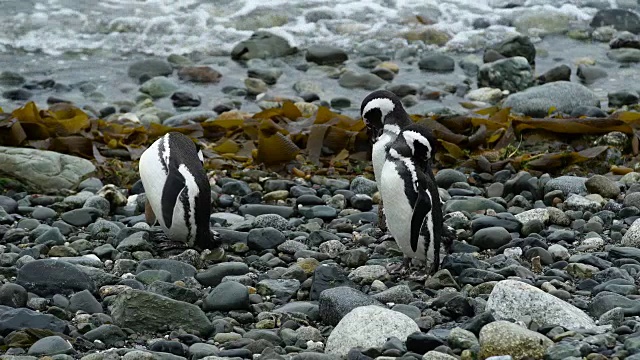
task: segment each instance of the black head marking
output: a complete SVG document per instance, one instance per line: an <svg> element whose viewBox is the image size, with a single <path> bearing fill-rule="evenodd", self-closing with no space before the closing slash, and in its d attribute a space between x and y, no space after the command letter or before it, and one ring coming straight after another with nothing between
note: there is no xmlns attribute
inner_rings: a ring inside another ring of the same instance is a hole
<svg viewBox="0 0 640 360"><path fill-rule="evenodd" d="M381 133L385 125L397 125L400 129L410 124L411 122L399 98L392 92L385 90L379 90L371 93L364 99L361 105L361 115L367 127L367 131L371 141L375 142Z"/></svg>
<svg viewBox="0 0 640 360"><path fill-rule="evenodd" d="M415 123L414 123L404 128L398 137L396 141L406 144L405 151L409 149L409 153L405 153L402 155L413 158L417 162L422 162L423 158L425 160L433 159L435 155L435 150L436 140L431 130L427 127L423 125Z"/></svg>

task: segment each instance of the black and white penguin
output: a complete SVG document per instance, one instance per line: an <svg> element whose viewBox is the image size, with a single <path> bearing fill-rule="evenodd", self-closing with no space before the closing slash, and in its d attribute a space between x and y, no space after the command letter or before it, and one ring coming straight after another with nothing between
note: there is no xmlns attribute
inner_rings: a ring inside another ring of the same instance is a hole
<svg viewBox="0 0 640 360"><path fill-rule="evenodd" d="M146 209L147 221L151 226L157 221L169 239L176 242L180 242L200 250L215 248L210 229L211 199L211 188L203 164L204 159L202 152L190 138L178 132L170 132L154 142L142 155L139 162L139 172L145 191L147 199Z"/></svg>
<svg viewBox="0 0 640 360"><path fill-rule="evenodd" d="M423 125L412 123L401 130L395 140L389 144L379 181L381 196L383 201L387 227L406 258L411 258L426 262L428 274L438 270L440 259L440 248L443 232L443 221L442 204L435 178L431 169L431 162L435 154L435 139L430 129Z"/></svg>

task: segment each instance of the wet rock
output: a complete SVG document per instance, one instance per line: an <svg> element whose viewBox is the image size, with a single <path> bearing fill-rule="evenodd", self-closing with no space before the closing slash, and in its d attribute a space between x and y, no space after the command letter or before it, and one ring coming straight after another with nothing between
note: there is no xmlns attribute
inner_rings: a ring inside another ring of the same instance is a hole
<svg viewBox="0 0 640 360"><path fill-rule="evenodd" d="M168 62L164 60L160 59L147 59L135 62L129 66L127 73L129 77L136 79L140 79L143 75L149 78L152 78L158 76L167 76L173 74L173 69L172 65Z"/></svg>
<svg viewBox="0 0 640 360"><path fill-rule="evenodd" d="M340 64L349 59L345 51L339 48L333 46L323 45L312 45L307 49L306 56L306 60L309 62L313 62L319 65L333 65Z"/></svg>
<svg viewBox="0 0 640 360"><path fill-rule="evenodd" d="M637 92L628 90L620 90L618 91L611 92L606 96L608 96L609 106L616 107L620 107L626 105L632 105L637 104L640 98Z"/></svg>
<svg viewBox="0 0 640 360"><path fill-rule="evenodd" d="M599 106L600 102L596 94L582 85L575 83L563 81L559 81L530 88L524 91L508 96L503 105L506 107L511 107L513 111L536 117L543 117L548 115L548 111L551 107L555 107L559 111L569 113L575 108L579 106Z"/></svg>
<svg viewBox="0 0 640 360"><path fill-rule="evenodd" d="M257 31L248 39L240 42L231 50L231 58L234 60L247 60L257 58L277 58L295 53L297 50L290 45L286 39L266 31Z"/></svg>
<svg viewBox="0 0 640 360"><path fill-rule="evenodd" d="M533 85L533 75L531 67L526 58L518 56L500 60L487 64L481 66L478 73L478 87L487 87L498 88L503 90L507 90L513 93L527 89Z"/></svg>
<svg viewBox="0 0 640 360"><path fill-rule="evenodd" d="M570 81L571 75L571 69L568 65L562 64L551 69L546 72L538 77L539 84L543 84L558 81Z"/></svg>
<svg viewBox="0 0 640 360"><path fill-rule="evenodd" d="M534 46L529 37L519 35L508 39L492 47L489 49L495 51L505 57L524 57L531 64L535 63L536 50Z"/></svg>
<svg viewBox="0 0 640 360"><path fill-rule="evenodd" d="M173 81L163 76L158 76L152 78L145 82L141 85L139 90L143 93L147 94L153 98L156 99L170 96L174 92L180 88Z"/></svg>
<svg viewBox="0 0 640 360"><path fill-rule="evenodd" d="M455 68L455 63L454 59L449 56L442 54L432 54L422 57L418 63L418 67L422 70L436 72L452 72Z"/></svg>
<svg viewBox="0 0 640 360"><path fill-rule="evenodd" d="M592 65L580 64L577 70L577 75L584 83L588 84L592 84L597 80L602 78L606 78L608 76L607 72L603 69Z"/></svg>
<svg viewBox="0 0 640 360"><path fill-rule="evenodd" d="M353 71L348 70L341 75L338 81L338 84L343 87L348 89L359 88L367 90L373 90L377 89L385 84L386 82L377 76L373 74L367 73L359 74Z"/></svg>
<svg viewBox="0 0 640 360"><path fill-rule="evenodd" d="M620 31L628 31L632 33L639 34L640 32L640 16L632 11L621 9L602 9L597 12L592 20L590 25L595 28L605 26L611 26Z"/></svg>
<svg viewBox="0 0 640 360"><path fill-rule="evenodd" d="M206 83L213 84L217 83L221 80L222 74L216 70L208 66L186 66L181 68L178 72L178 76L181 80L199 83Z"/></svg>
<svg viewBox="0 0 640 360"><path fill-rule="evenodd" d="M620 48L618 49L613 49L607 52L607 56L611 59L618 62L623 63L635 63L640 62L640 49L628 48Z"/></svg>

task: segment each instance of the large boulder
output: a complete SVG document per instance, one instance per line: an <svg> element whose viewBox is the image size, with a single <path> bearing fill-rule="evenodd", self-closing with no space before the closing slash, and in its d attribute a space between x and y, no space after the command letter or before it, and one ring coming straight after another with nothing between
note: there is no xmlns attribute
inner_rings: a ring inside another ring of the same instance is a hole
<svg viewBox="0 0 640 360"><path fill-rule="evenodd" d="M118 295L112 306L111 313L115 324L124 328L130 328L137 332L150 333L159 332L168 327L176 329L180 328L187 332L194 331L200 334L206 334L211 325L210 321L198 306L184 302L175 300L156 294L140 290L129 289Z"/></svg>
<svg viewBox="0 0 640 360"><path fill-rule="evenodd" d="M582 106L600 106L600 101L595 93L583 85L566 81L558 81L530 88L518 93L512 94L508 97L503 104L504 107L510 107L515 112L522 113L530 116L543 117L547 115L550 108L555 107L558 112L570 113L575 108Z"/></svg>
<svg viewBox="0 0 640 360"><path fill-rule="evenodd" d="M17 148L0 146L0 177L7 177L15 179L30 187L46 192L56 192L62 189L75 189L82 179L96 170L95 166L88 160L78 157L59 153L51 151L28 148Z"/></svg>
<svg viewBox="0 0 640 360"><path fill-rule="evenodd" d="M391 310L375 305L369 305L356 308L347 314L338 324L333 330L327 340L325 351L328 354L334 355L345 358L350 349L357 347L365 349L375 347L382 347L390 337L395 337L404 342L410 334L421 331L416 322L403 313Z"/></svg>
<svg viewBox="0 0 640 360"><path fill-rule="evenodd" d="M559 298L554 296L526 283L515 280L504 280L496 284L491 293L487 302L486 309L492 312L496 320L520 319L529 318L540 325L557 325L568 329L587 328L595 328L595 322L583 311Z"/></svg>

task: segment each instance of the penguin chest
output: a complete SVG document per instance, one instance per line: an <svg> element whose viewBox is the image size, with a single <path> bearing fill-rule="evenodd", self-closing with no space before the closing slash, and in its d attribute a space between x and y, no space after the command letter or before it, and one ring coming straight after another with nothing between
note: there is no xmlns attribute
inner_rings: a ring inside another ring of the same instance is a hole
<svg viewBox="0 0 640 360"><path fill-rule="evenodd" d="M393 161L386 161L381 171L380 190L384 206L384 211L388 229L393 236L401 251L408 257L424 260L425 254L424 241L419 241L418 246L415 252L411 248L411 222L413 211L410 201L406 193L406 185L401 164Z"/></svg>
<svg viewBox="0 0 640 360"><path fill-rule="evenodd" d="M162 206L161 201L163 188L166 181L168 171L160 156L159 145L162 138L152 144L141 156L139 163L139 171L141 179L149 205L161 227L165 228L162 216Z"/></svg>
<svg viewBox="0 0 640 360"><path fill-rule="evenodd" d="M375 179L380 188L380 182L382 171L386 160L387 146L392 142L392 138L388 133L383 133L379 138L374 144L372 148L372 163L374 171Z"/></svg>

